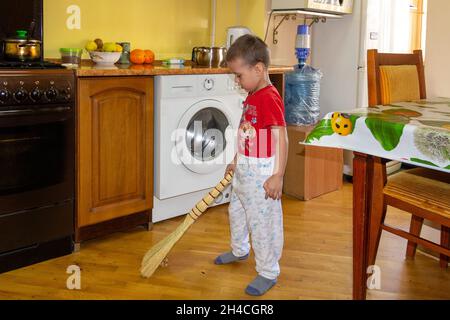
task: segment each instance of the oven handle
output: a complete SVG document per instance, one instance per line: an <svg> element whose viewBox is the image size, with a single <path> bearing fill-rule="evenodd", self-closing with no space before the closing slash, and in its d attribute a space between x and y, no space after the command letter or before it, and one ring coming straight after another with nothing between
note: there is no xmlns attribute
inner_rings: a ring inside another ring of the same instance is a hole
<svg viewBox="0 0 450 320"><path fill-rule="evenodd" d="M72 110L72 108L70 107L58 107L54 108L44 108L32 109L14 110L10 110L0 111L0 117L3 116L17 116L26 115L47 113L62 113L67 112Z"/></svg>

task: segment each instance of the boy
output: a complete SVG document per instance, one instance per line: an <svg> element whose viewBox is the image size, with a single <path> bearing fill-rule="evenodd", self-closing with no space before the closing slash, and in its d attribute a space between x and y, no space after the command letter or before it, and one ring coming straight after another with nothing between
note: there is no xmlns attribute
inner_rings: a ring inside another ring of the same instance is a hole
<svg viewBox="0 0 450 320"><path fill-rule="evenodd" d="M236 76L236 82L249 93L244 105L244 110L238 134L238 152L233 161L227 168L225 174L234 171L233 190L229 212L232 251L216 258L215 262L218 266L248 259L250 248L249 240L251 235L252 245L255 255L257 276L253 282L248 285L246 293L253 296L262 296L275 285L280 272L279 261L281 257L283 244L283 222L281 201L283 182L287 159L288 144L283 101L276 89L272 85L269 78L268 69L270 62L270 53L266 44L260 39L252 35L247 35L238 39L229 49L226 59L229 67Z"/></svg>

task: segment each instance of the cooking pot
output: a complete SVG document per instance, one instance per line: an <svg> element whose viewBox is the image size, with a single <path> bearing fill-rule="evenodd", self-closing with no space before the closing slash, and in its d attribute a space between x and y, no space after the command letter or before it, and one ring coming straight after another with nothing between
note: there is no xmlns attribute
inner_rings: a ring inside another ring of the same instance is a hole
<svg viewBox="0 0 450 320"><path fill-rule="evenodd" d="M6 60L21 61L23 62L41 60L41 48L42 42L38 40L30 39L30 36L27 36L27 31L23 30L17 30L16 33L17 34L16 38L4 39L4 57Z"/></svg>
<svg viewBox="0 0 450 320"><path fill-rule="evenodd" d="M227 49L224 47L194 47L192 54L192 61L199 66L210 67L224 67L226 62L226 57Z"/></svg>

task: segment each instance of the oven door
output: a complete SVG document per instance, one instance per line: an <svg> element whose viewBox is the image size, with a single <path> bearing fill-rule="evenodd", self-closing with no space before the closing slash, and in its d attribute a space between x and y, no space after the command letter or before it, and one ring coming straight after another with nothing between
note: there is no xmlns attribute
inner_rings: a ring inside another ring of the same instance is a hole
<svg viewBox="0 0 450 320"><path fill-rule="evenodd" d="M33 108L18 110L0 110L0 214L15 212L59 204L74 198L74 116L73 107L69 106Z"/></svg>

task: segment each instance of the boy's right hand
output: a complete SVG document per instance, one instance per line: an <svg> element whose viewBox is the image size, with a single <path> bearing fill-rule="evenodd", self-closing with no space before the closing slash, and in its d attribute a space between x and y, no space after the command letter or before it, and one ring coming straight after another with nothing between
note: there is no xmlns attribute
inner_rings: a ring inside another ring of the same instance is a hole
<svg viewBox="0 0 450 320"><path fill-rule="evenodd" d="M228 165L225 172L224 177L225 177L230 173L234 173L235 171L236 165L233 163L232 163Z"/></svg>

